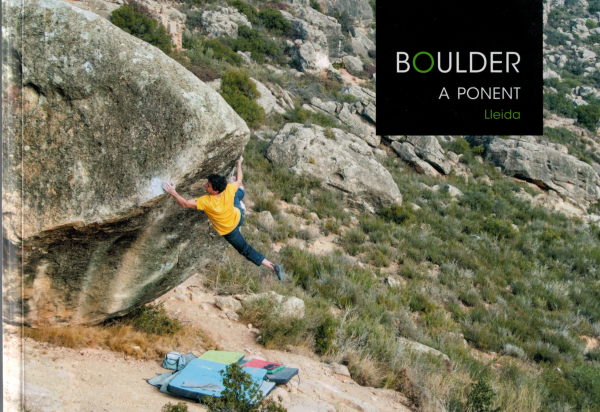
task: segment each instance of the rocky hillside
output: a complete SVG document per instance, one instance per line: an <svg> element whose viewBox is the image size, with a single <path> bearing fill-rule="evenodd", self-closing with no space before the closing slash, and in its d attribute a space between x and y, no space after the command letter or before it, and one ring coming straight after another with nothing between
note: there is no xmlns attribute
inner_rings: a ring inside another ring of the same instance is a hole
<svg viewBox="0 0 600 412"><path fill-rule="evenodd" d="M24 10L32 16L50 12L51 19L31 18L25 42L9 32L10 61L27 69L8 72L3 103L13 109L5 115L15 139L5 140L5 195L4 226L13 264L8 266L5 321L38 327L94 323L123 314L154 299L164 301L170 315L201 329L227 348L306 366L310 381L278 391L288 411L406 410L425 411L598 411L600 403L600 207L600 140L596 134L600 111L595 54L600 53L600 2L545 2L544 136L377 136L376 131L376 19L373 0L189 0L177 2L84 0L71 3L32 0ZM208 173L229 173L234 158L244 152L247 217L241 232L256 249L287 269L285 282L276 283L268 271L250 266L219 238L201 213L182 210L160 192L159 180L171 180L185 197L199 196ZM107 346L136 358L152 357L130 349ZM57 344L58 340L29 330L28 335ZM18 271L22 265L25 275L23 297ZM141 21L144 32L127 21ZM44 372L53 373L44 358Z"/></svg>

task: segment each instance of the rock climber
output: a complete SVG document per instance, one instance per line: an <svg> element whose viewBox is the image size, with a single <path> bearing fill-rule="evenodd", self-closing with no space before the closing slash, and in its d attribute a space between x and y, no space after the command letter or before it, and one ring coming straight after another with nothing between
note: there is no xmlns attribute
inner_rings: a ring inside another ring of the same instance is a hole
<svg viewBox="0 0 600 412"><path fill-rule="evenodd" d="M178 204L184 208L196 209L204 211L217 232L239 252L244 257L258 266L262 265L274 271L279 280L283 280L283 273L280 265L275 265L254 249L246 242L240 232L240 228L244 221L244 210L241 201L245 195L243 184L243 174L241 166L243 158L241 155L237 162L237 174L228 185L225 176L212 174L208 177L208 181L205 185L208 194L194 199L186 200L177 193L173 185L165 182L162 185L164 190L173 196Z"/></svg>

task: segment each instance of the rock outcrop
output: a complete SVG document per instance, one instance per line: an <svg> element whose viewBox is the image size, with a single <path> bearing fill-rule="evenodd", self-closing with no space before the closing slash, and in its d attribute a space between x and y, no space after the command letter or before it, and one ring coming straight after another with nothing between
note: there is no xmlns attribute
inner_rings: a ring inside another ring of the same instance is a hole
<svg viewBox="0 0 600 412"><path fill-rule="evenodd" d="M238 30L240 26L245 26L252 28L251 24L248 20L246 16L240 13L234 8L219 8L215 10L207 10L202 13L202 25L207 30L209 37L215 38L223 36L237 38L238 36Z"/></svg>
<svg viewBox="0 0 600 412"><path fill-rule="evenodd" d="M351 104L332 101L323 101L319 98L315 97L310 100L310 105L305 105L307 109L315 112L319 112L336 118L339 122L351 127L352 133L358 136L367 142L372 148L377 148L381 142L381 138L377 136L375 127L376 121L376 94L371 90L357 86L352 85L341 88L341 93L352 94L358 101Z"/></svg>
<svg viewBox="0 0 600 412"><path fill-rule="evenodd" d="M317 51L325 53L330 57L339 57L342 50L342 44L344 40L340 25L335 18L323 14L308 6L296 5L291 8L289 12L281 11L282 14L290 23L295 36L299 39L313 44Z"/></svg>
<svg viewBox="0 0 600 412"><path fill-rule="evenodd" d="M285 114L286 110L280 106L275 96L264 84L257 80L253 78L250 79L256 84L257 90L260 94L260 97L256 99L256 103L264 109L266 116L270 114L274 111L281 114Z"/></svg>
<svg viewBox="0 0 600 412"><path fill-rule="evenodd" d="M398 141L402 138L399 136L387 136L388 140L392 141L391 146L398 156L414 167L418 173L436 176L440 173L447 174L452 170L452 164L446 157L443 150L435 136L407 136L404 142Z"/></svg>
<svg viewBox="0 0 600 412"><path fill-rule="evenodd" d="M327 53L327 51L309 41L305 41L298 39L293 43L288 46L287 51L292 59L296 62L296 66L303 72L316 72L327 69L330 65L330 62Z"/></svg>
<svg viewBox="0 0 600 412"><path fill-rule="evenodd" d="M325 13L332 16L336 12L340 13L347 12L349 16L353 21L356 24L366 27L371 25L373 17L373 11L368 0L323 0L318 3L320 3ZM298 6L310 7L310 0L284 0L284 2L295 6Z"/></svg>
<svg viewBox="0 0 600 412"><path fill-rule="evenodd" d="M4 245L9 252L4 278L5 321L34 325L94 323L129 311L152 300L177 285L220 254L226 245L211 230L204 214L182 209L161 190L161 180L174 183L179 193L188 198L202 195L203 179L211 173L229 171L249 138L249 129L221 96L155 47L129 35L99 16L59 0L29 0L4 3L9 65L3 66L6 97L4 101L3 202Z"/></svg>
<svg viewBox="0 0 600 412"><path fill-rule="evenodd" d="M295 123L291 123L284 126L271 142L267 152L269 160L284 164L297 174L310 176L319 179L325 184L346 194L353 200L364 205L365 201L378 207L385 206L389 207L393 203L401 203L401 196L397 186L390 174L375 158L371 149L363 140L356 136L338 129L326 129L316 125L308 126Z"/></svg>
<svg viewBox="0 0 600 412"><path fill-rule="evenodd" d="M521 138L513 138L503 139L497 136L465 136L472 146L482 145L485 150L485 160L489 161L502 168L503 173L532 182L542 188L554 190L563 197L573 199L575 204L595 202L600 199L600 178L592 166L568 154L567 148L563 146L538 140L532 136L525 136Z"/></svg>
<svg viewBox="0 0 600 412"><path fill-rule="evenodd" d="M351 42L352 47L355 52L364 57L370 57L369 52L375 51L376 47L374 43L363 33L357 30L356 29L353 38Z"/></svg>

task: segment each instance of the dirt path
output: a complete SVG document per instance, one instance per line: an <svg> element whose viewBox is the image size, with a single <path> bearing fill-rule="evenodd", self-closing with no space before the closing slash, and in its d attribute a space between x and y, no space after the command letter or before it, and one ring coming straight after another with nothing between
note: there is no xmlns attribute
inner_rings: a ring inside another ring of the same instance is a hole
<svg viewBox="0 0 600 412"><path fill-rule="evenodd" d="M22 341L17 338L16 329L10 326L5 329L5 374L4 399L12 403L12 407L5 404L5 411L22 411L16 407L21 387L19 353L22 342L24 358L24 412L46 412L159 411L167 402L178 403L179 399L160 393L158 389L147 384L146 380L166 371L158 361L145 361L125 358L123 354L99 349L84 349L76 350L57 347L27 339ZM407 400L395 391L362 387L358 385L349 377L333 373L331 369L311 354L304 353L299 349L297 353L267 350L256 343L257 330L241 323L229 319L214 304L214 295L205 292L198 274L160 298L169 314L185 322L190 322L203 329L225 350L245 353L248 357L255 356L300 368L300 379L296 378L286 386L279 386L269 397L280 397L284 406L291 412L392 411L410 411ZM190 412L206 410L202 405L186 401ZM190 298L192 291L196 296L193 302Z"/></svg>

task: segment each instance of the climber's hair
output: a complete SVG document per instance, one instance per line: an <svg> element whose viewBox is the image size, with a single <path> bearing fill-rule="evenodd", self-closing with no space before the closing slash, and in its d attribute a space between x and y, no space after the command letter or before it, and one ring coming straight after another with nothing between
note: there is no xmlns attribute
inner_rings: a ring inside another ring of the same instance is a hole
<svg viewBox="0 0 600 412"><path fill-rule="evenodd" d="M211 183L212 189L220 193L224 191L226 189L227 183L226 178L223 176L216 174L210 174L212 175L208 176L208 181Z"/></svg>

